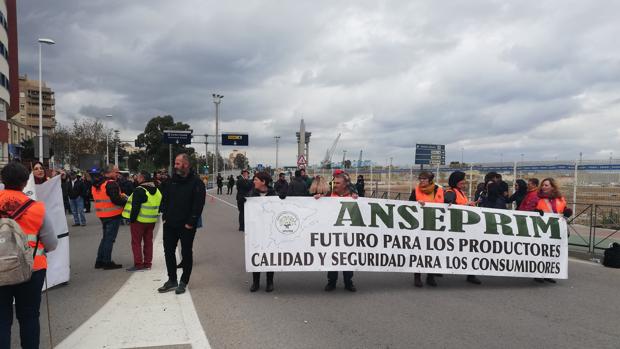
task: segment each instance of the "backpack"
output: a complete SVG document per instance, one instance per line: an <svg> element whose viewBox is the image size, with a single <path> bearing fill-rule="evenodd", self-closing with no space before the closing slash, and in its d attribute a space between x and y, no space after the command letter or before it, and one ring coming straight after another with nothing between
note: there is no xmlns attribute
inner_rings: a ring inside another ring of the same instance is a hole
<svg viewBox="0 0 620 349"><path fill-rule="evenodd" d="M603 264L604 266L609 267L616 268L620 268L620 244L616 243L612 243L609 248L605 249L604 253Z"/></svg>
<svg viewBox="0 0 620 349"><path fill-rule="evenodd" d="M4 214L0 220L0 286L13 285L23 283L30 280L32 274L35 254L38 247L39 239L37 235L37 240L34 248L29 245L27 236L16 221L35 201L30 199L13 213L9 215Z"/></svg>

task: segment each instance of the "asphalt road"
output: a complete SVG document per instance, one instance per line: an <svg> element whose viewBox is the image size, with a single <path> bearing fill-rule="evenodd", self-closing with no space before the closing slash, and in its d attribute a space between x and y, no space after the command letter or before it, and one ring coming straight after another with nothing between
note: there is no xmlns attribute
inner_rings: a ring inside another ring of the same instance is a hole
<svg viewBox="0 0 620 349"><path fill-rule="evenodd" d="M351 293L343 289L341 280L337 290L328 294L322 290L327 280L325 273L276 273L274 293L264 293L264 279L260 292L249 293L250 274L244 272L244 234L237 230L237 209L214 199L208 199L203 218L206 226L197 233L194 247L195 265L189 287L197 313L210 343L213 348L404 348L418 347L463 348L524 348L618 348L620 342L619 309L620 271L581 261L569 261L569 279L555 285L534 283L531 279L495 277L482 277L483 284L479 286L466 283L463 276L445 276L439 279L439 288L414 288L411 275L399 273L356 273L354 279L359 292ZM71 255L72 281L67 285L54 288L49 293L50 313L54 343L59 343L108 301L131 275L123 270L105 271L92 269L101 231L100 223L91 214L87 227L71 229ZM129 265L131 261L128 228L122 226L112 255L115 261ZM47 314L44 300L41 308L42 348L48 347ZM14 326L13 344L17 347L18 328ZM234 196L217 196L234 204Z"/></svg>

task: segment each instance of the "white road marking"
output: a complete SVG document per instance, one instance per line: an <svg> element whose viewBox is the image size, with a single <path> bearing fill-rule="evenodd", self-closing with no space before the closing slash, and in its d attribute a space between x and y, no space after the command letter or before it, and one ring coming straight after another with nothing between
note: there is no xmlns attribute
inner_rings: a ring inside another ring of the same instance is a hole
<svg viewBox="0 0 620 349"><path fill-rule="evenodd" d="M222 202L223 203L233 208L237 209L237 206L226 201L217 197L207 193L208 196Z"/></svg>
<svg viewBox="0 0 620 349"><path fill-rule="evenodd" d="M588 264L594 266L600 266L602 265L598 263L591 260L585 260L572 257L570 257L569 256L568 261L573 262L584 264Z"/></svg>
<svg viewBox="0 0 620 349"><path fill-rule="evenodd" d="M174 345L191 344L192 348L210 348L208 340L196 312L189 289L182 295L176 295L174 291L162 294L158 293L157 289L167 280L167 275L162 241L163 237L162 225L158 223L156 236L154 240L153 267L150 271L135 272L111 299L96 313L56 347L60 349L69 348L74 349L93 348L129 348Z"/></svg>

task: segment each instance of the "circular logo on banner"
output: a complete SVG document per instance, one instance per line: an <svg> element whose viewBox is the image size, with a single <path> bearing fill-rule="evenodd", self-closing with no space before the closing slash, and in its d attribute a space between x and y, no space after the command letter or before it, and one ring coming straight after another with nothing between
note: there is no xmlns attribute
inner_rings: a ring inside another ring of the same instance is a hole
<svg viewBox="0 0 620 349"><path fill-rule="evenodd" d="M288 235L293 234L297 232L300 226L300 222L299 217L295 214L288 211L284 211L279 214L276 218L276 227L281 234Z"/></svg>

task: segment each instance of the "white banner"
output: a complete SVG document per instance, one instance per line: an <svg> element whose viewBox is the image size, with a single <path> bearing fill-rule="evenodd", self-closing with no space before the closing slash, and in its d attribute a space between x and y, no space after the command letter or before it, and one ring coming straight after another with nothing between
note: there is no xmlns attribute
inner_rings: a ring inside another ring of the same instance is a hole
<svg viewBox="0 0 620 349"><path fill-rule="evenodd" d="M36 192L36 199L45 203L46 215L49 219L50 226L44 226L46 230L56 235L58 239L58 243L57 247L54 251L47 253L48 268L47 271L47 285L49 288L69 281L70 277L70 250L67 220L64 207L61 185L61 176L54 176L43 183L35 186Z"/></svg>
<svg viewBox="0 0 620 349"><path fill-rule="evenodd" d="M247 271L336 271L341 270L387 272L427 272L447 274L484 275L567 279L567 257L568 251L567 224L565 218L556 214L541 215L535 212L490 209L457 205L429 204L422 206L418 202L361 198L309 198L291 197L283 200L278 197L251 197L245 202L245 254Z"/></svg>

